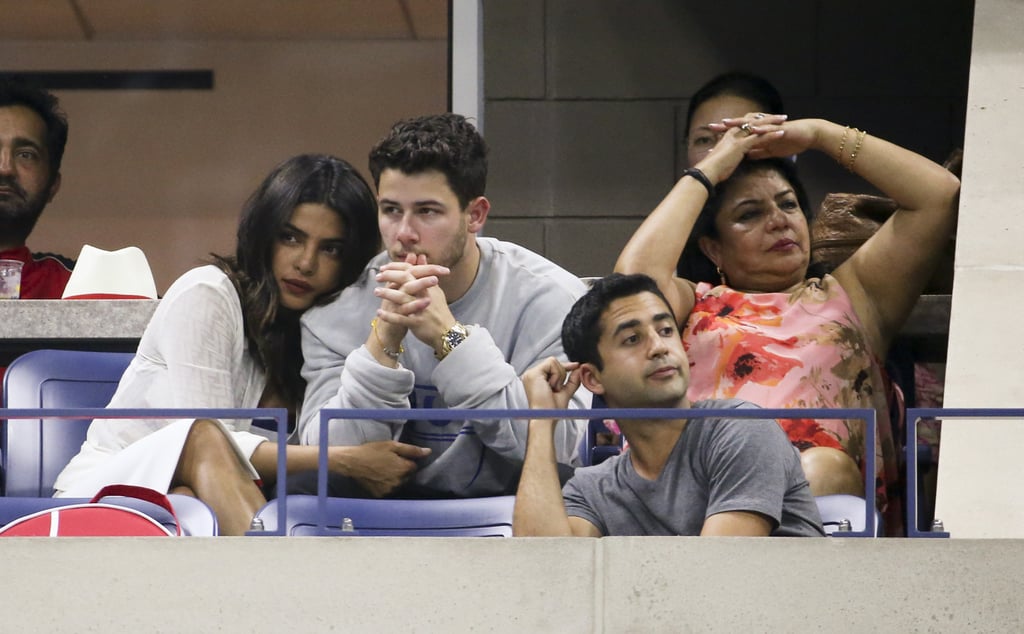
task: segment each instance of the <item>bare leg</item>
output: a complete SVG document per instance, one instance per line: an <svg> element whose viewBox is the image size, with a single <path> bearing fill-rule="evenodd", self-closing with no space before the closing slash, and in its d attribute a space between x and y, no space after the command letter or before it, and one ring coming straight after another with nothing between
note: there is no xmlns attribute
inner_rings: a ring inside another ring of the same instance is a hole
<svg viewBox="0 0 1024 634"><path fill-rule="evenodd" d="M810 486L812 495L817 496L833 494L848 494L863 497L865 493L864 484L861 472L853 459L843 451L828 447L812 447L801 452L801 463Z"/></svg>
<svg viewBox="0 0 1024 634"><path fill-rule="evenodd" d="M207 419L199 419L193 425L188 436L175 474L171 484L171 490L186 489L211 507L217 515L221 534L228 535L243 535L249 527L253 517L266 501L260 490L241 464L229 440L217 423Z"/></svg>

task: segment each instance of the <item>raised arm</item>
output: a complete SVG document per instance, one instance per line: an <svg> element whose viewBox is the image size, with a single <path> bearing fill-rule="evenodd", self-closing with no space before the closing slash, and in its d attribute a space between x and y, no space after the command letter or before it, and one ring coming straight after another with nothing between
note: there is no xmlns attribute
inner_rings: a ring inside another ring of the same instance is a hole
<svg viewBox="0 0 1024 634"><path fill-rule="evenodd" d="M525 461L517 492L513 520L513 533L517 536L581 536L600 537L600 533L594 525L577 517L568 517L563 503L559 477L557 472L554 436L556 422L548 419L530 420ZM522 380L531 409L564 409L581 383L576 364L563 364L552 356L523 374Z"/></svg>
<svg viewBox="0 0 1024 634"><path fill-rule="evenodd" d="M682 177L636 231L620 254L615 266L615 271L623 274L643 273L653 278L667 298L682 326L694 305L694 284L675 276L676 265L699 216L710 195L710 190L729 177L750 149L766 141L763 135L742 133L736 130L726 133L717 146L696 167L696 173L690 172ZM782 115L763 115L759 121L762 125L775 127L786 118Z"/></svg>
<svg viewBox="0 0 1024 634"><path fill-rule="evenodd" d="M943 167L917 154L871 135L858 133L858 140L862 142L855 161L844 156L840 161L898 203L897 212L834 273L851 297L855 310L868 327L873 322L878 334L879 351L884 351L902 326L931 275L954 226L958 206L959 180ZM822 135L827 149L840 134L839 125L826 125Z"/></svg>
<svg viewBox="0 0 1024 634"><path fill-rule="evenodd" d="M784 156L810 149L826 153L844 167L859 175L898 203L898 211L833 274L851 296L855 309L880 353L885 350L906 319L930 276L955 223L960 180L941 166L913 152L861 131L820 119L806 119L782 123L783 135L769 139L750 151L749 157ZM742 120L729 120L729 125L736 125Z"/></svg>

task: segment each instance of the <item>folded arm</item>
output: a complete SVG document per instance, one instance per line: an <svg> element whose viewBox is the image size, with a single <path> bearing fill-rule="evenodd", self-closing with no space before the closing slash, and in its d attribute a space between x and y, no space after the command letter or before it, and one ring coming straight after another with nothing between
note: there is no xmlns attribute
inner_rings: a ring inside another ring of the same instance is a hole
<svg viewBox="0 0 1024 634"><path fill-rule="evenodd" d="M380 364L364 346L357 348L346 359L324 347L316 346L312 338L303 336L303 348L306 358L303 374L307 381L306 397L299 426L299 437L302 444L317 445L320 437L320 410L326 408L390 409L396 410L396 418L391 420L345 419L333 420L329 422L328 441L329 445L359 445L368 442L397 439L407 417L400 412L409 408L409 395L413 390L414 377L411 371L403 368L389 368Z"/></svg>
<svg viewBox="0 0 1024 634"><path fill-rule="evenodd" d="M514 366L529 367L541 359L556 355L563 356L560 340L544 342L541 333L535 333L532 341L521 338L516 344L510 364L484 327L472 327L470 336L449 354L434 370L433 379L448 407L454 409L527 409L529 405L526 392ZM525 421L506 419L470 420L480 441L492 450L517 462L523 460L527 442L527 426ZM557 461L566 465L574 461L577 444L585 431L585 421L566 420L557 422L554 432ZM567 408L589 408L589 392L582 390L567 401Z"/></svg>

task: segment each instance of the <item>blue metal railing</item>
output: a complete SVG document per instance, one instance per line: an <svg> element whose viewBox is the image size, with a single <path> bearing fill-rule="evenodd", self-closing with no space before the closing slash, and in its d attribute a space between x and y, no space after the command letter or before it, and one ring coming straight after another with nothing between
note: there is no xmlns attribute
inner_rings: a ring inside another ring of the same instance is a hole
<svg viewBox="0 0 1024 634"><path fill-rule="evenodd" d="M386 409L325 409L320 410L318 477L318 514L316 530L320 534L327 534L327 454L329 421L362 419L377 420L395 420L398 414L404 420L492 420L503 419L522 420L524 425L531 418L575 419L588 420L595 417L618 419L732 418L737 419L790 419L794 418L863 420L865 424L864 521L862 531L836 532L835 536L856 537L875 537L875 486L876 460L875 449L877 433L876 411L869 408L810 408L778 409L738 408L720 409L572 409L562 410L520 409L498 410L436 409L413 408L404 410ZM282 508L278 523L283 526L285 514Z"/></svg>
<svg viewBox="0 0 1024 634"><path fill-rule="evenodd" d="M875 445L877 434L875 411L871 409L845 408L761 409L603 409L533 410L529 409L487 410L430 409L415 408L397 411L393 409L323 409L320 413L318 472L318 504L317 533L327 534L327 454L329 421L362 419L379 420L393 420L398 412L403 420L487 420L508 419L526 421L533 418L579 419L584 420L595 417L622 419L732 418L737 419L787 419L794 418L863 420L865 424L864 530L844 532L835 535L851 537L873 537L875 524L874 481L876 468ZM21 419L46 419L99 418L115 419L164 418L271 419L275 421L278 436L277 471L276 489L279 508L278 526L258 534L282 536L286 534L287 501L286 484L287 411L283 409L207 409L185 408L155 409L59 408L0 409L0 418L11 421Z"/></svg>
<svg viewBox="0 0 1024 634"><path fill-rule="evenodd" d="M921 531L916 524L920 502L917 487L917 478L920 466L918 460L917 445L918 433L917 428L919 421L923 418L948 419L957 418L1024 418L1024 409L1002 408L907 408L905 456L906 462L906 496L908 508L908 516L912 521L908 522L907 537L948 538L951 534L947 531Z"/></svg>
<svg viewBox="0 0 1024 634"><path fill-rule="evenodd" d="M218 409L202 408L173 408L163 409L127 408L60 408L4 409L0 408L0 419L6 420L6 424L22 419L94 419L98 418L113 419L171 419L192 418L274 420L278 436L277 469L277 479L275 486L282 516L286 513L286 459L288 412L282 408ZM285 526L281 523L274 531L266 531L262 534L284 536Z"/></svg>

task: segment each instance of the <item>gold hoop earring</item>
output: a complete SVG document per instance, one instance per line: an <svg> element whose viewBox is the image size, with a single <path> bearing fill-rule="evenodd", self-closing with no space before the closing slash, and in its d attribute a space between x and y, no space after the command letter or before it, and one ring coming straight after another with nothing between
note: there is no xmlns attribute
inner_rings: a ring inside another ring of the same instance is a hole
<svg viewBox="0 0 1024 634"><path fill-rule="evenodd" d="M727 279L724 273L721 269L720 267L716 266L716 271L719 276L721 281L721 285L726 286L728 286Z"/></svg>

